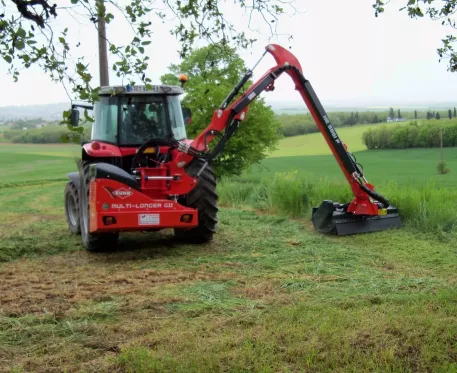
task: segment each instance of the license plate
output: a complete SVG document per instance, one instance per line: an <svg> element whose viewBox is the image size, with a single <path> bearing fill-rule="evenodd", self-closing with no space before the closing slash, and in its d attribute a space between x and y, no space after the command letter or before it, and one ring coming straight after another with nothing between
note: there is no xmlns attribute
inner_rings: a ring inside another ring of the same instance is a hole
<svg viewBox="0 0 457 373"><path fill-rule="evenodd" d="M160 214L139 214L138 217L139 221L139 225L160 225Z"/></svg>

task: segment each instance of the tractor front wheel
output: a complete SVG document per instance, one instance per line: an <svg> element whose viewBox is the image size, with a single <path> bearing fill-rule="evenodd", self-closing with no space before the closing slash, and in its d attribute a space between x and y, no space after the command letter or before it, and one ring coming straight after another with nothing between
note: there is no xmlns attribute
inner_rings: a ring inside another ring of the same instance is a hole
<svg viewBox="0 0 457 373"><path fill-rule="evenodd" d="M79 204L79 200L78 191L74 183L71 181L66 184L64 193L65 203L65 213L68 226L71 232L76 235L81 233L80 227Z"/></svg>
<svg viewBox="0 0 457 373"><path fill-rule="evenodd" d="M217 205L218 196L216 192L216 177L210 166L207 166L202 172L194 189L185 196L177 201L184 206L194 208L198 210L198 215L199 223L197 227L189 229L176 228L174 229L175 235L178 239L195 243L202 243L211 241L216 230L218 206Z"/></svg>
<svg viewBox="0 0 457 373"><path fill-rule="evenodd" d="M90 164L85 164L83 167L83 174L84 185L81 186L80 205L80 221L82 241L83 247L92 252L107 251L112 250L117 244L119 234L118 232L108 233L90 233L90 207L89 203L90 199L90 185L89 168Z"/></svg>

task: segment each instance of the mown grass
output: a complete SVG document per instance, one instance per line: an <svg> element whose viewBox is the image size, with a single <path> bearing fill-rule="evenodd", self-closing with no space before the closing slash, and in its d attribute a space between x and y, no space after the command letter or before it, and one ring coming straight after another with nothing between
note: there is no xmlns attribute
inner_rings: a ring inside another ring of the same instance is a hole
<svg viewBox="0 0 457 373"><path fill-rule="evenodd" d="M125 237L123 251L94 256L86 254L72 239L62 254L15 261L1 267L0 359L3 367L21 367L27 372L72 371L105 372L203 372L392 371L453 371L457 327L455 278L456 252L452 244L434 243L406 231L395 232L391 235L377 234L338 239L318 235L305 228L302 223L268 215L261 216L251 211L223 210L217 240L207 246L185 246L174 243L169 234ZM40 239L43 246L60 237L70 236L63 230ZM56 202L57 187L45 193ZM23 235L33 235L24 228ZM142 248L134 248L139 240Z"/></svg>
<svg viewBox="0 0 457 373"><path fill-rule="evenodd" d="M452 243L434 241L432 236L422 237L407 230L339 238L322 236L313 232L302 222L271 215L260 215L253 211L222 209L217 239L209 245L189 246L175 243L168 231L161 234L128 234L123 236L120 251L92 256L82 251L78 240L67 232L63 218L62 194L63 183L54 183L41 190L41 201L30 201L31 187L15 188L22 198L12 199L9 187L0 191L0 211L18 207L18 211L7 219L14 227L1 226L0 252L9 252L8 261L0 267L0 359L3 367L38 372L60 371L115 372L212 372L383 371L453 371L457 322L455 316L457 301L455 266L457 262L456 250ZM41 217L39 227L28 221L31 213ZM29 242L27 255L21 250L24 242ZM15 234L23 238L14 242ZM28 207L20 206L24 200Z"/></svg>

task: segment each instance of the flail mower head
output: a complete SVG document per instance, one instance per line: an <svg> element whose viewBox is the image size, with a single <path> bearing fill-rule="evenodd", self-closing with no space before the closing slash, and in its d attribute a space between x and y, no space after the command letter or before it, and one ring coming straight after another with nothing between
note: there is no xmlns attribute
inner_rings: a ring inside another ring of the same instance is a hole
<svg viewBox="0 0 457 373"><path fill-rule="evenodd" d="M345 205L328 200L324 200L319 207L314 207L312 211L312 221L314 229L319 232L327 234L335 234L339 236L373 232L381 231L389 229L401 227L402 223L397 208L390 206L384 209L380 208L378 215L356 215L347 212L348 204Z"/></svg>

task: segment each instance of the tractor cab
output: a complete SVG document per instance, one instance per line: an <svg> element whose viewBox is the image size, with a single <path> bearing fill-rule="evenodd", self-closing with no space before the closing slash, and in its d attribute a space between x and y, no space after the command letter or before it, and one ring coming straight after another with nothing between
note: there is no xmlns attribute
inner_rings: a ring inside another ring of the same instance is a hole
<svg viewBox="0 0 457 373"><path fill-rule="evenodd" d="M137 147L152 138L157 138L181 140L186 138L185 120L184 114L188 122L188 110L182 110L179 97L183 92L182 88L175 86L153 86L149 90L144 86L115 86L111 87L102 87L99 100L94 106L95 121L92 127L91 140L112 144L121 147Z"/></svg>
<svg viewBox="0 0 457 373"><path fill-rule="evenodd" d="M91 131L91 142L96 141L121 147L138 147L151 138L157 138L175 140L186 140L186 130L185 125L191 121L191 111L187 108L182 108L179 97L183 93L183 89L178 86L157 85L148 90L146 86L110 86L102 87L100 93L100 99L92 106L73 104L71 120L73 126L79 126L79 115L78 108L93 109L94 119Z"/></svg>

